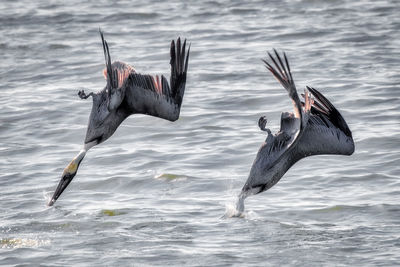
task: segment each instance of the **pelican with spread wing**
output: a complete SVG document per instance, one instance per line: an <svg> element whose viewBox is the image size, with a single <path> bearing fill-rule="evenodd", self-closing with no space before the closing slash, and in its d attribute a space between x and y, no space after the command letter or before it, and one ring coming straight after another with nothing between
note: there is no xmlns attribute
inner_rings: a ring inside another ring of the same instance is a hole
<svg viewBox="0 0 400 267"><path fill-rule="evenodd" d="M274 50L275 57L268 53L270 59L263 60L267 68L286 90L294 104L294 113L286 112L282 113L280 131L273 135L270 130L266 128L267 118L261 117L258 123L261 130L267 132L267 138L259 150L251 168L249 176L239 196L237 204L237 211L241 214L244 210L244 200L246 197L260 193L269 189L276 184L287 171L292 166L299 160L306 157L314 155L330 154L349 155L353 154L355 147L351 132L346 122L339 112L324 95L314 88L306 87L303 97L304 101L301 101L298 95L286 55L283 53L283 60L278 52Z"/></svg>
<svg viewBox="0 0 400 267"><path fill-rule="evenodd" d="M80 98L85 99L92 97L93 103L83 148L64 170L60 181L48 205L52 206L60 196L72 180L76 174L80 164L90 148L103 142L112 136L121 123L129 116L133 114L145 114L157 117L171 121L175 121L179 118L180 110L184 94L187 74L190 46L186 51L186 39L182 44L180 38L171 42L170 51L171 76L169 83L163 75L161 77L141 74L136 72L133 67L123 62L117 61L111 63L111 59L108 44L100 30L106 64L104 71L104 75L107 81L106 87L98 93L93 93L86 94L83 90L78 93Z"/></svg>

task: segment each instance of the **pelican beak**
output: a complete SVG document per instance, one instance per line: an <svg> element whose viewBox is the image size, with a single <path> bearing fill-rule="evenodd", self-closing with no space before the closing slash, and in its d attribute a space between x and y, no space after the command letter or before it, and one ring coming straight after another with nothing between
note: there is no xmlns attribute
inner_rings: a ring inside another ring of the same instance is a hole
<svg viewBox="0 0 400 267"><path fill-rule="evenodd" d="M48 206L52 206L60 196L70 183L76 174L76 172L72 173L71 173L64 171L64 172L60 181L51 199L48 203Z"/></svg>
<svg viewBox="0 0 400 267"><path fill-rule="evenodd" d="M70 183L75 176L79 167L80 164L84 157L85 157L86 152L85 148L79 152L79 153L69 164L64 170L62 176L62 177L56 189L52 198L48 203L48 206L52 206L57 200Z"/></svg>

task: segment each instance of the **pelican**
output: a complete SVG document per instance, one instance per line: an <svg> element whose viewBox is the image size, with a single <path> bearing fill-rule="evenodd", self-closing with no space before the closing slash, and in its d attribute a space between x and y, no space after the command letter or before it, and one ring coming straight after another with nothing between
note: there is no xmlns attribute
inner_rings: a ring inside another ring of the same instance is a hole
<svg viewBox="0 0 400 267"><path fill-rule="evenodd" d="M287 91L294 105L294 113L283 112L281 116L281 123L279 132L272 134L270 129L266 128L267 120L265 116L261 117L258 122L260 129L266 132L267 136L265 141L261 146L252 165L248 178L239 195L236 207L238 217L244 212L244 201L248 196L258 194L273 187L294 164L301 159L313 155L330 154L349 155L353 154L355 147L351 132L346 122L339 112L324 95L317 90L307 86L304 91L303 97L304 101L299 99L286 54L282 53L284 61L274 48L274 57L268 52L269 59L263 60L266 67Z"/></svg>
<svg viewBox="0 0 400 267"><path fill-rule="evenodd" d="M133 114L145 114L157 117L171 121L175 121L179 118L180 110L184 94L187 74L190 44L186 52L186 38L182 45L179 37L176 42L172 41L170 47L170 60L171 70L170 83L162 74L161 77L137 73L134 68L127 64L119 61L111 62L108 43L104 38L103 32L99 29L103 47L106 67L103 72L107 82L105 88L99 92L86 94L83 90L79 91L78 96L82 99L86 99L91 96L93 101L83 148L79 153L68 165L64 170L60 181L48 205L52 206L71 182L75 176L80 165L88 150L93 147L105 141L111 137L121 123L129 116Z"/></svg>

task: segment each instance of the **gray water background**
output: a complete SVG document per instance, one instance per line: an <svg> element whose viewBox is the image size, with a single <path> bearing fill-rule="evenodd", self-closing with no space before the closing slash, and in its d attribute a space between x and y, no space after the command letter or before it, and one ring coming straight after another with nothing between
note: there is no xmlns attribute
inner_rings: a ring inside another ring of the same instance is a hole
<svg viewBox="0 0 400 267"><path fill-rule="evenodd" d="M116 1L15 1L1 0L0 8L0 265L87 266L276 266L284 265L329 266L360 266L397 265L400 259L400 1L394 1L229 1ZM301 90L307 85L317 88L329 98L341 112L353 133L357 151L351 156L318 156L305 159L294 165L272 190L247 199L245 218L230 218L235 199L246 179L257 150L266 137L257 127L258 117L266 115L273 130L278 131L280 112L293 110L286 93L265 69L261 61L273 47L288 54L297 88ZM130 63L141 73L169 75L169 42L181 35L192 43L188 80L180 119L174 123L147 116L137 115L128 118L110 139L89 151L76 177L53 208L46 207L46 202L58 183L63 169L82 147L92 100L79 100L77 90L97 91L104 87L104 59L98 30L101 26L110 45L111 57Z"/></svg>

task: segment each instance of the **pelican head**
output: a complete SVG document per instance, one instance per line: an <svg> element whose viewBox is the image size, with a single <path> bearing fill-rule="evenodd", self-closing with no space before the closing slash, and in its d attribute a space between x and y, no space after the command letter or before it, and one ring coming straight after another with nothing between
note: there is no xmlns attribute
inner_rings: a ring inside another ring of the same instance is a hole
<svg viewBox="0 0 400 267"><path fill-rule="evenodd" d="M84 157L85 157L86 151L84 148L68 165L64 170L60 181L51 199L48 204L48 206L52 206L60 196L70 183L72 181L76 174L80 164Z"/></svg>

